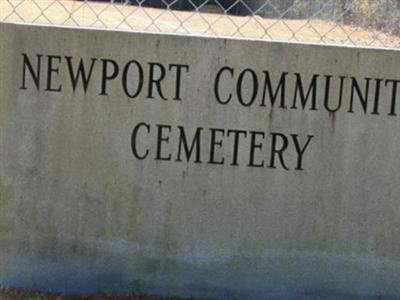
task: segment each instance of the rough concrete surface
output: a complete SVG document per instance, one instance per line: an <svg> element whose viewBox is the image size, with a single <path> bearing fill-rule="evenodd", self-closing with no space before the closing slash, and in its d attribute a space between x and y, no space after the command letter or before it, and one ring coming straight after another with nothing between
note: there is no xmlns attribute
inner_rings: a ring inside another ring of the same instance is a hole
<svg viewBox="0 0 400 300"><path fill-rule="evenodd" d="M396 298L400 297L400 188L399 184L400 156L399 89L393 88L400 77L400 51L349 48L253 41L5 24L0 23L0 154L0 283L4 285L67 293L128 292L227 299L298 298ZM82 57L88 76L91 63L94 67L86 87L80 78L74 87L74 74ZM194 142L190 158L186 156L182 135L182 127L189 147L199 129L199 149ZM284 97L278 91L273 105L274 92L282 78ZM325 106L328 94L330 110L343 101L337 112L329 112ZM188 70L183 67L179 78L176 65L188 65ZM140 75L138 64L142 69L143 87L139 89ZM124 77L129 95L124 91Z"/></svg>

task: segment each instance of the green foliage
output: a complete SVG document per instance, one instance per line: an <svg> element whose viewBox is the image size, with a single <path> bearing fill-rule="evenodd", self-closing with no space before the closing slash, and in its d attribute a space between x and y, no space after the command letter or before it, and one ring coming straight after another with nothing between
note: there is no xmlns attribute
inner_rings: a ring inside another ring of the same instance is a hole
<svg viewBox="0 0 400 300"><path fill-rule="evenodd" d="M142 281L140 279L136 278L133 281L133 285L134 293L138 295L140 295L144 292L143 287Z"/></svg>
<svg viewBox="0 0 400 300"><path fill-rule="evenodd" d="M35 293L32 295L30 300L45 300L44 296L40 293Z"/></svg>

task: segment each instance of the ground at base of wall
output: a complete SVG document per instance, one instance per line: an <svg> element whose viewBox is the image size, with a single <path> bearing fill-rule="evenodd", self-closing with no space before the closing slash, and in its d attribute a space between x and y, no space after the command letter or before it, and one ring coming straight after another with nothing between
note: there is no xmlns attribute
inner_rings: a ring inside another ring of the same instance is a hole
<svg viewBox="0 0 400 300"><path fill-rule="evenodd" d="M379 31L366 27L355 26L322 19L317 17L301 19L285 19L263 18L257 15L247 16L229 15L218 9L219 14L206 9L199 12L170 10L130 5L126 5L127 1L80 1L60 0L54 1L22 0L0 0L0 20L8 22L48 24L78 27L107 28L125 30L174 33L185 34L206 35L256 38L279 41L293 41L311 43L319 43L400 48L400 36ZM141 3L149 1L140 0ZM169 0L169 3L176 2Z"/></svg>
<svg viewBox="0 0 400 300"><path fill-rule="evenodd" d="M25 290L14 290L10 289L0 288L0 300L166 300L164 299L173 300L185 300L185 298L171 297L143 296L111 296L106 294L89 296L64 296L57 294L48 294Z"/></svg>

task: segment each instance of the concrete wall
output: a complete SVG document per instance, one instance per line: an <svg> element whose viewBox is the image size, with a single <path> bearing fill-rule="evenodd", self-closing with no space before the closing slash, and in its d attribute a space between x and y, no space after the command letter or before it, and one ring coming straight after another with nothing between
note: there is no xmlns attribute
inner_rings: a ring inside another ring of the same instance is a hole
<svg viewBox="0 0 400 300"><path fill-rule="evenodd" d="M339 298L400 297L400 121L400 85L400 51L346 48L253 41L17 25L0 23L0 154L0 284L72 293L103 292L134 292L231 299L323 297L329 295ZM81 79L74 85L75 73L81 58L90 77L86 89ZM186 156L184 141L193 144L191 156ZM270 102L280 81L275 103Z"/></svg>

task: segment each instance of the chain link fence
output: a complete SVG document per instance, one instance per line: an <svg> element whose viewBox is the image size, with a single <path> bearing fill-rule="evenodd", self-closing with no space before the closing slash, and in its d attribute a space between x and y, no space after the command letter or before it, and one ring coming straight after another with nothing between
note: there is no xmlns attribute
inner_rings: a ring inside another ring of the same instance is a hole
<svg viewBox="0 0 400 300"><path fill-rule="evenodd" d="M0 22L32 23L117 29L143 31L241 37L247 37L272 40L333 44L357 45L388 48L400 48L400 0L105 0L101 1L81 0L0 0Z"/></svg>

